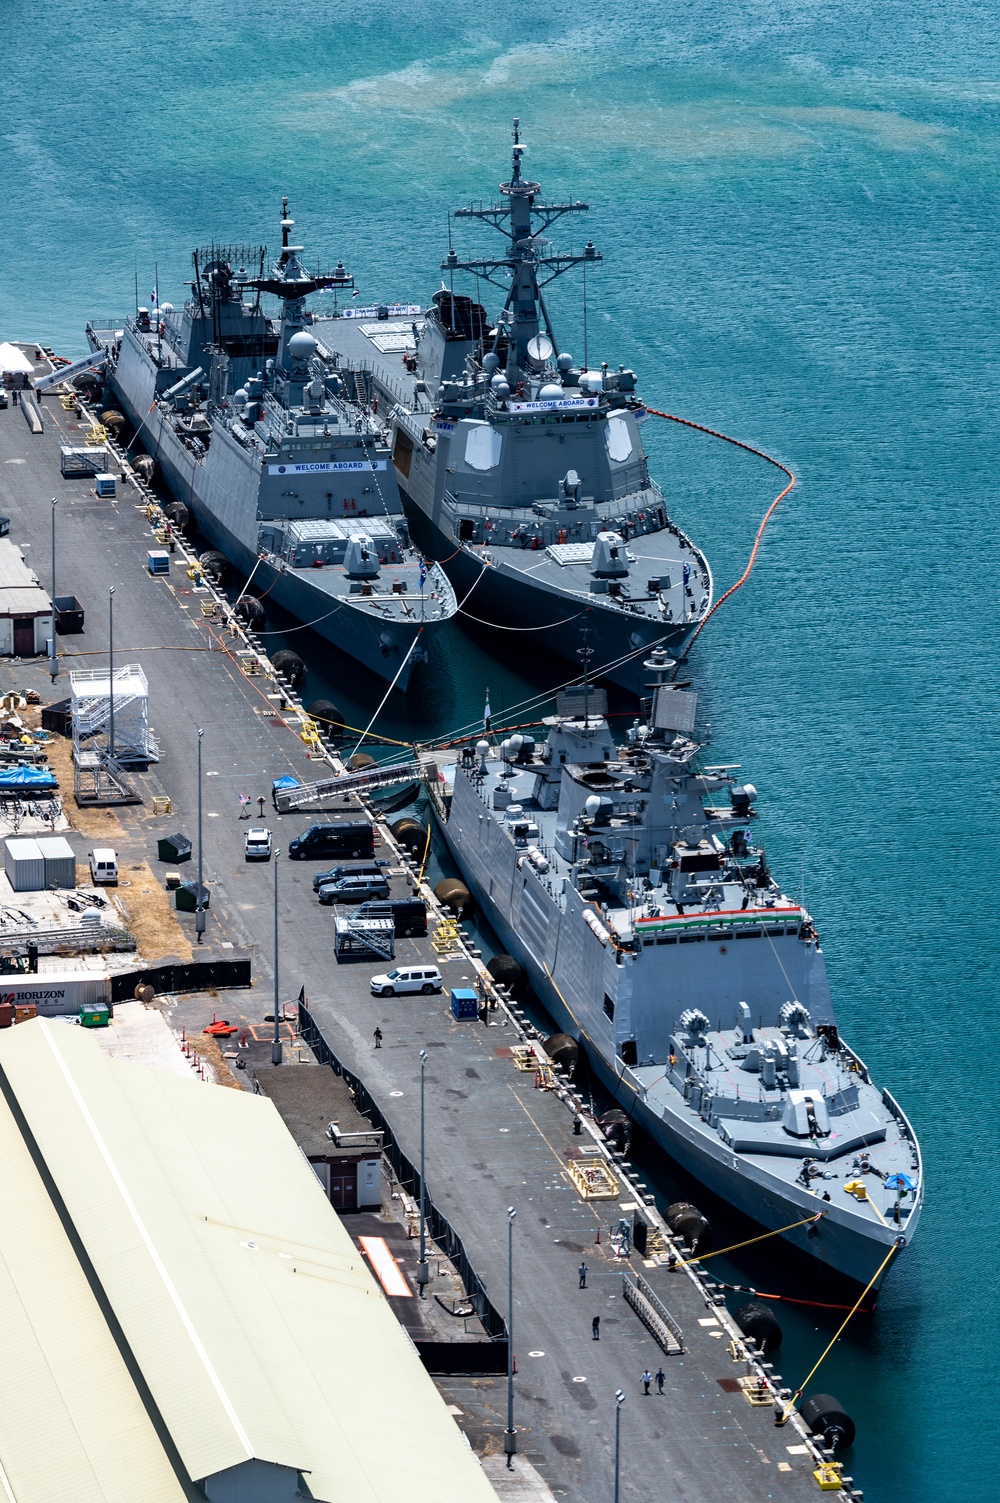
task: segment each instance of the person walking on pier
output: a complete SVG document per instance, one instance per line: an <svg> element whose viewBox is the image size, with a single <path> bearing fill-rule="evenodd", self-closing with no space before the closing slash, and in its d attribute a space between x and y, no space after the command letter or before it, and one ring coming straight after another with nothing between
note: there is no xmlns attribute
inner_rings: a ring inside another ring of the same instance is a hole
<svg viewBox="0 0 1000 1503"><path fill-rule="evenodd" d="M592 1322L592 1332L593 1340L598 1341L600 1340L600 1315L594 1315Z"/></svg>
<svg viewBox="0 0 1000 1503"><path fill-rule="evenodd" d="M647 1368L640 1377L644 1387L644 1395L649 1395L650 1391L650 1387L652 1380L652 1375L651 1373Z"/></svg>
<svg viewBox="0 0 1000 1503"><path fill-rule="evenodd" d="M661 1365L655 1376L655 1380L657 1384L658 1392L662 1396L664 1389L665 1373Z"/></svg>
<svg viewBox="0 0 1000 1503"><path fill-rule="evenodd" d="M380 1049L382 1046L383 1035L380 1027L376 1026L373 1036L374 1040L374 1046L376 1050Z"/></svg>
<svg viewBox="0 0 1000 1503"><path fill-rule="evenodd" d="M579 1288L582 1290L587 1288L587 1275L588 1271L586 1262L582 1261L578 1269L579 1277Z"/></svg>

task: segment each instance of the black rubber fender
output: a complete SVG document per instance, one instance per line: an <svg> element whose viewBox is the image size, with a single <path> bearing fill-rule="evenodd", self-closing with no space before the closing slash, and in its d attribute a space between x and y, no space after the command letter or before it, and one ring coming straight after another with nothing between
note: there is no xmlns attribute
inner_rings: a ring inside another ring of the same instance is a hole
<svg viewBox="0 0 1000 1503"><path fill-rule="evenodd" d="M555 1064L559 1066L571 1080L574 1076L579 1062L580 1051L578 1042L569 1035L563 1032L559 1032L549 1037L545 1042L545 1049Z"/></svg>
<svg viewBox="0 0 1000 1503"><path fill-rule="evenodd" d="M854 1422L836 1398L827 1394L815 1394L805 1399L799 1411L804 1422L814 1435L822 1435L826 1445L836 1451L849 1448L855 1440L856 1430Z"/></svg>
<svg viewBox="0 0 1000 1503"><path fill-rule="evenodd" d="M390 824L390 830L394 838L414 856L422 857L427 843L428 829L421 821L411 816L405 816Z"/></svg>
<svg viewBox="0 0 1000 1503"><path fill-rule="evenodd" d="M734 1312L734 1319L742 1332L766 1352L774 1351L781 1346L783 1338L782 1329L772 1310L757 1301L749 1301Z"/></svg>
<svg viewBox="0 0 1000 1503"><path fill-rule="evenodd" d="M523 994L526 983L526 976L523 968L512 955L498 954L487 961L487 970L496 983L507 988L513 997Z"/></svg>

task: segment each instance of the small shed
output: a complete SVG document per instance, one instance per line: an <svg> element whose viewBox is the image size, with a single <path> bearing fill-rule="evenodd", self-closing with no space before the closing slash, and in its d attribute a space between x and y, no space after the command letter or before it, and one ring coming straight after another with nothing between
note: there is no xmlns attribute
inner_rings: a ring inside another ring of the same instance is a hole
<svg viewBox="0 0 1000 1503"><path fill-rule="evenodd" d="M55 889L75 889L77 885L76 878L76 859L72 846L64 836L39 837L36 842L44 858L45 887L50 890Z"/></svg>
<svg viewBox="0 0 1000 1503"><path fill-rule="evenodd" d="M5 873L13 892L43 891L46 886L44 857L37 840L30 838L7 838L4 843L5 849Z"/></svg>
<svg viewBox="0 0 1000 1503"><path fill-rule="evenodd" d="M9 538L0 538L0 654L24 657L45 653L47 640L51 632L51 600L25 562L22 552Z"/></svg>
<svg viewBox="0 0 1000 1503"><path fill-rule="evenodd" d="M381 1203L381 1162L383 1133L360 1113L345 1081L326 1066L306 1065L293 1068L261 1069L255 1074L256 1091L270 1098L294 1140L313 1167L335 1209L345 1211L378 1207Z"/></svg>

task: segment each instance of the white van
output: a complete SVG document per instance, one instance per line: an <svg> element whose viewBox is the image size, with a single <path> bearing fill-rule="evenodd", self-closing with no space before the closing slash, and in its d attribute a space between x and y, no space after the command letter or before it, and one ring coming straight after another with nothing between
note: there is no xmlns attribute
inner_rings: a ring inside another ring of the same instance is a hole
<svg viewBox="0 0 1000 1503"><path fill-rule="evenodd" d="M91 879L94 884L117 885L118 881L118 869L116 853L113 848L96 848L89 854Z"/></svg>

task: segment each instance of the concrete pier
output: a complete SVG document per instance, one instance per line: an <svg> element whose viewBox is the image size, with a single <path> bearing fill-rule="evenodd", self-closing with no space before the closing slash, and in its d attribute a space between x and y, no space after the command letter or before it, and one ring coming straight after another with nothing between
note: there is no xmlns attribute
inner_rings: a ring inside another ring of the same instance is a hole
<svg viewBox="0 0 1000 1503"><path fill-rule="evenodd" d="M495 1026L452 1019L446 995L373 999L367 982L385 963L335 965L332 911L318 906L310 888L315 865L279 857L282 998L289 1006L304 987L312 1016L337 1057L364 1082L409 1158L419 1158L419 1052L426 1048L427 1189L458 1232L497 1309L506 1311L508 1206L513 1206L515 1423L520 1461L510 1496L554 1496L580 1503L613 1497L615 1390L627 1394L621 1415L623 1499L742 1503L814 1498L816 1456L793 1423L776 1429L772 1405L753 1406L738 1384L749 1368L729 1352L730 1331L702 1285L653 1257L616 1258L609 1233L642 1202L642 1193L620 1178L610 1200L583 1198L571 1169L593 1138L573 1134L573 1109L516 1066L510 1047L519 1041L514 1022L500 1012ZM226 1016L261 1030L270 1011L274 867L244 863L239 795L265 796L265 817L281 850L318 815L274 815L268 796L272 779L287 773L308 782L320 773L270 680L240 671L237 641L202 611L202 600L174 554L170 576L150 577L145 558L154 541L142 495L122 484L114 501L97 498L90 482L59 477L59 444L79 444L87 428L48 393L42 400L45 432L34 433L18 412L0 412L0 510L11 517L11 534L48 589L50 498L57 495L57 594L77 594L86 609L86 633L60 639L59 678L52 690L45 660L0 661L3 687L39 687L47 703L67 696L69 669L106 664L109 588L114 585L115 661L140 663L149 679L150 714L162 760L136 778L144 804L88 813L118 850L123 872L146 861L159 876L155 840L178 829L195 839L197 729L203 727L204 875L212 893L204 949L250 951L258 984L250 993L226 994ZM504 1378L442 1379L456 1416L501 1489L511 1481L501 1459L507 1414ZM623 1296L624 1273L645 1278L683 1332L683 1353L667 1356ZM441 963L446 987L476 984L468 954ZM438 959L427 940L399 939L396 962ZM178 913L173 940L180 954L196 948L193 916ZM643 1394L642 1372L665 1371L664 1393ZM407 875L394 859L393 896L409 892ZM155 797L171 799L170 815L154 814ZM382 1049L372 1047L375 1027L385 1035ZM600 1341L592 1338L593 1317L600 1316ZM587 1263L586 1288L580 1288L580 1262Z"/></svg>

